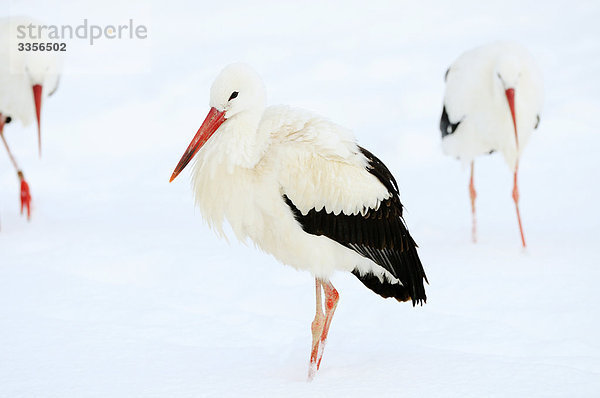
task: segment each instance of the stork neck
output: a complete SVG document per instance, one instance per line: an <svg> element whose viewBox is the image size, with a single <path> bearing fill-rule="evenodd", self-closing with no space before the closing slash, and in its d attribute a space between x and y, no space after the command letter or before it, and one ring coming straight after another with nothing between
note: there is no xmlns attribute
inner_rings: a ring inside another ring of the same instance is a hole
<svg viewBox="0 0 600 398"><path fill-rule="evenodd" d="M264 109L259 109L245 111L235 115L222 125L223 128L222 137L226 142L228 157L227 161L230 166L237 166L247 168L253 168L261 159L268 144L268 135L260 134L259 125Z"/></svg>

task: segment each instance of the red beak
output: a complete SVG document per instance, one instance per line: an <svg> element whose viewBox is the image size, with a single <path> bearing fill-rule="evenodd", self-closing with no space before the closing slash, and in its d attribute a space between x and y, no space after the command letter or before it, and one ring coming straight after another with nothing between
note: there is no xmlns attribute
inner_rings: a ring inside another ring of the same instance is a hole
<svg viewBox="0 0 600 398"><path fill-rule="evenodd" d="M41 158L41 134L40 123L41 111L42 89L42 85L37 84L32 86L36 111L37 122L38 130L38 145L39 155Z"/></svg>
<svg viewBox="0 0 600 398"><path fill-rule="evenodd" d="M225 118L225 112L222 112L213 107L211 109L191 142L177 165L171 177L169 182L172 182L187 165L200 149L210 138L226 119Z"/></svg>
<svg viewBox="0 0 600 398"><path fill-rule="evenodd" d="M511 113L514 127L516 143L518 148L519 143L518 142L518 137L516 121L515 102L515 90L514 88L510 88L505 90L505 92Z"/></svg>

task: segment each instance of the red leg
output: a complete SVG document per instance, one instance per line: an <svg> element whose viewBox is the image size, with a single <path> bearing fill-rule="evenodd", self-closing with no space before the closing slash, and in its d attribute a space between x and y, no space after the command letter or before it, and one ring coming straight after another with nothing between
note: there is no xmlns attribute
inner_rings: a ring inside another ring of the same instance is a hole
<svg viewBox="0 0 600 398"><path fill-rule="evenodd" d="M15 158L12 153L5 138L3 134L3 130L5 123L6 118L0 113L0 137L2 140L9 157L16 171L19 172L19 168Z"/></svg>
<svg viewBox="0 0 600 398"><path fill-rule="evenodd" d="M312 346L308 377L309 381L313 379L316 372L319 369L331 321L339 300L339 294L329 281L326 282L316 279L316 313L315 318L312 324L313 345ZM325 295L325 315L323 315L321 300L321 286Z"/></svg>
<svg viewBox="0 0 600 398"><path fill-rule="evenodd" d="M514 184L512 194L513 199L516 207L516 211L518 220L519 228L522 241L523 248L526 248L526 244L520 215L519 204L519 195L517 179L518 167L518 162L514 173Z"/></svg>
<svg viewBox="0 0 600 398"><path fill-rule="evenodd" d="M323 288L325 295L325 322L323 330L320 338L321 346L317 363L317 370L319 369L322 358L324 348L328 334L329 329L337 304L339 300L339 295L337 291L329 281L323 283Z"/></svg>
<svg viewBox="0 0 600 398"><path fill-rule="evenodd" d="M477 194L474 185L474 160L471 163L471 172L469 189L470 195L472 214L472 238L473 244L477 242L476 218L476 211L475 202Z"/></svg>
<svg viewBox="0 0 600 398"><path fill-rule="evenodd" d="M320 343L321 337L325 323L325 317L322 310L321 287L321 281L317 278L315 278L316 292L316 310L315 317L311 325L312 337L312 345L309 368L309 372L308 376L309 380L313 379L317 369L317 361L321 345Z"/></svg>
<svg viewBox="0 0 600 398"><path fill-rule="evenodd" d="M27 213L27 220L30 221L31 209L31 196L29 186L23 177L23 173L19 171L18 175L21 180L21 192L20 196L21 200L21 215L25 206Z"/></svg>
<svg viewBox="0 0 600 398"><path fill-rule="evenodd" d="M24 177L23 173L20 169L15 158L12 153L4 136L3 131L4 126L7 118L0 113L0 137L8 154L9 158L15 169L20 182L21 188L20 199L21 197L21 213L22 215L25 208L27 212L27 219L30 219L31 196L29 186Z"/></svg>

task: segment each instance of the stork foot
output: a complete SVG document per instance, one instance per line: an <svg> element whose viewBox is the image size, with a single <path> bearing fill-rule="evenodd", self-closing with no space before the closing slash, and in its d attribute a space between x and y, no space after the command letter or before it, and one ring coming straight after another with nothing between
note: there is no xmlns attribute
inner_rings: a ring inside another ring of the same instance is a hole
<svg viewBox="0 0 600 398"><path fill-rule="evenodd" d="M309 381L313 379L318 369L317 361L322 355L323 350L323 346L321 343L321 337L325 324L325 317L322 311L318 309L315 315L315 317L311 325L312 337L312 346L309 367L308 377Z"/></svg>
<svg viewBox="0 0 600 398"><path fill-rule="evenodd" d="M29 186L21 170L19 170L17 174L21 183L20 190L21 190L20 195L21 206L20 210L22 216L26 209L27 218L28 222L30 220L31 212L31 196Z"/></svg>
<svg viewBox="0 0 600 398"><path fill-rule="evenodd" d="M325 282L316 279L316 290L317 296L316 305L317 303L315 318L311 324L312 336L313 337L311 354L309 366L308 378L309 382L313 379L320 366L331 321L339 300L339 294L329 281ZM321 285L325 295L325 316L323 313L321 303Z"/></svg>
<svg viewBox="0 0 600 398"><path fill-rule="evenodd" d="M339 300L339 294L329 281L323 284L323 288L325 295L325 324L321 336L321 345L320 354L318 357L317 366L317 370L319 369L322 358L323 352L328 334L329 328L331 324L331 321Z"/></svg>

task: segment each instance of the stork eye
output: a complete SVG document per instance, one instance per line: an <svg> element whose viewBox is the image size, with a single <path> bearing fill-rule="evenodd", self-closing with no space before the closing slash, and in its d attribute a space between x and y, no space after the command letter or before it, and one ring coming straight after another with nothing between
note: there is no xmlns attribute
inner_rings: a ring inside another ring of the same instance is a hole
<svg viewBox="0 0 600 398"><path fill-rule="evenodd" d="M231 101L231 100L236 98L237 97L239 93L236 91L234 91L229 98L228 102L229 101Z"/></svg>

